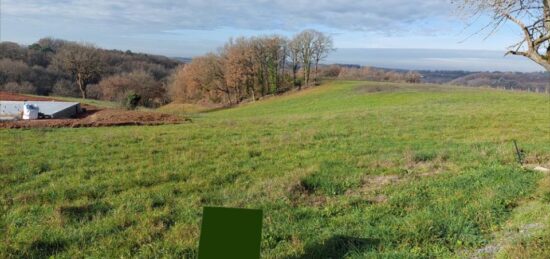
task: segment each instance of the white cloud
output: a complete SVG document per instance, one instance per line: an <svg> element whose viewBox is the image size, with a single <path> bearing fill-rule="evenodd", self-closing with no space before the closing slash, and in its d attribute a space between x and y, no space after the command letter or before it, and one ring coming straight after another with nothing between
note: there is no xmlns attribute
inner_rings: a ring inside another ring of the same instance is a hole
<svg viewBox="0 0 550 259"><path fill-rule="evenodd" d="M333 35L336 48L373 48L476 49L497 50L502 54L507 47L522 37L515 27L505 27L486 41L483 34L461 42L488 22L482 19L468 30L464 30L465 24L453 14L453 7L449 0L236 0L232 1L208 0L1 0L0 41L5 40L29 44L42 37L49 36L70 40L94 43L105 48L127 49L171 56L194 56L217 50L229 37L277 33L288 36L306 28L314 28ZM477 69L484 69L492 66L499 69L508 69L497 64L522 66L527 70L534 68L522 65L523 59L484 59L488 62L453 57L453 60L437 60L432 58L445 58L449 56L434 57L412 56L410 51L396 51L400 56L391 56L392 51L386 52L376 49L372 55L363 55L357 52L338 51L333 61L343 63L361 63L392 67L445 67L445 64L466 63ZM377 53L387 53L377 60ZM469 67L465 65L460 69Z"/></svg>
<svg viewBox="0 0 550 259"><path fill-rule="evenodd" d="M404 0L367 1L349 0L275 0L271 1L265 0L216 1L212 0L185 0L181 1L165 0L144 0L140 1L124 0L113 1L99 0L94 1L74 0L3 0L3 14L9 16L33 19L65 19L73 21L107 23L155 31L179 29L215 29L225 27L241 29L266 30L274 29L297 30L314 26L320 26L342 30L362 30L386 32L405 30L405 25L435 18L445 17L449 12L449 2L442 0L420 0L416 1Z"/></svg>

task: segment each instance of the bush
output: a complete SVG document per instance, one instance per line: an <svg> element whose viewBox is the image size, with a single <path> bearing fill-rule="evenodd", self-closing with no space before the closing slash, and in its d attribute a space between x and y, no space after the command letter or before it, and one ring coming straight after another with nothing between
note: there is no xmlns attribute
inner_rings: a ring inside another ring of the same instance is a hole
<svg viewBox="0 0 550 259"><path fill-rule="evenodd" d="M99 84L91 84L87 86L87 94L88 98L94 99L98 99L98 100L102 99L102 93Z"/></svg>
<svg viewBox="0 0 550 259"><path fill-rule="evenodd" d="M0 84L6 84L10 82L16 82L21 83L19 82L29 81L29 75L31 74L31 70L28 65L23 62L18 60L4 59L0 59Z"/></svg>
<svg viewBox="0 0 550 259"><path fill-rule="evenodd" d="M77 86L73 83L71 81L65 80L60 80L55 83L52 89L51 94L51 95L58 96L76 97L80 97L80 93Z"/></svg>
<svg viewBox="0 0 550 259"><path fill-rule="evenodd" d="M133 110L139 105L141 98L141 96L137 94L133 93L129 93L131 94L128 94L125 100L124 106L128 109Z"/></svg>
<svg viewBox="0 0 550 259"><path fill-rule="evenodd" d="M111 76L104 79L99 83L97 87L100 94L100 99L112 101L117 101L123 103L125 106L128 102L128 99L132 94L140 97L136 106L139 105L149 107L157 107L165 103L165 89L160 82L156 81L154 77L148 73L143 71L133 71L135 72L124 74Z"/></svg>
<svg viewBox="0 0 550 259"><path fill-rule="evenodd" d="M8 92L16 93L31 94L37 94L36 88L30 83L28 82L17 83L15 82L10 82L2 86L0 86L0 90Z"/></svg>

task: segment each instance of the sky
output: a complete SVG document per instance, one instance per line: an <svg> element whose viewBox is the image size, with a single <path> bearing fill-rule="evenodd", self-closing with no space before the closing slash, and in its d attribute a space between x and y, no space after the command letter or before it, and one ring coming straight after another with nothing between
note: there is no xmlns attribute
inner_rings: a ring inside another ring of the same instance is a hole
<svg viewBox="0 0 550 259"><path fill-rule="evenodd" d="M52 37L75 41L92 43L102 48L128 50L178 57L192 57L218 50L230 37L279 34L289 37L304 29L316 29L332 36L337 50L329 56L326 62L345 63L407 69L449 69L494 71L543 71L540 67L523 58L503 56L507 47L517 42L521 37L521 32L511 24L506 24L490 37L486 38L488 31L473 35L488 22L488 18L467 19L464 14L460 14L450 0L395 0L373 1L341 0L244 0L221 1L217 0L92 0L0 0L0 41L11 41L29 45L44 37Z"/></svg>

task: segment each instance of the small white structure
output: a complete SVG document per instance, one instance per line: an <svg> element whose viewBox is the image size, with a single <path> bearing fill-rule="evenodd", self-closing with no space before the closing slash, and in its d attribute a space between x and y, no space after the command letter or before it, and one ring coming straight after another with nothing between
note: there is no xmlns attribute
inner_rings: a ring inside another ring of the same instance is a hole
<svg viewBox="0 0 550 259"><path fill-rule="evenodd" d="M71 118L76 116L83 111L82 110L80 104L81 103L71 102L45 101L0 101L0 120L27 119L36 119L42 115L47 118L58 119Z"/></svg>
<svg viewBox="0 0 550 259"><path fill-rule="evenodd" d="M25 104L24 103L23 108L24 106L22 119L25 120L33 120L38 119L39 113L39 107L31 104Z"/></svg>

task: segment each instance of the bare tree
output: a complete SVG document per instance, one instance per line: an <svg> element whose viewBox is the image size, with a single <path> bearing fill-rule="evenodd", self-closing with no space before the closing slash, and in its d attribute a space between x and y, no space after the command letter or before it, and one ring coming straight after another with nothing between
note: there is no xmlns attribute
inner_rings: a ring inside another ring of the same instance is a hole
<svg viewBox="0 0 550 259"><path fill-rule="evenodd" d="M250 39L253 47L258 78L262 85L261 92L263 95L277 92L281 83L281 79L284 75L284 66L286 63L286 39L280 36L275 35L271 36Z"/></svg>
<svg viewBox="0 0 550 259"><path fill-rule="evenodd" d="M298 70L300 67L300 43L298 38L294 37L291 41L288 42L287 50L287 54L290 62L292 72L293 86L297 86L297 74Z"/></svg>
<svg viewBox="0 0 550 259"><path fill-rule="evenodd" d="M276 92L278 92L280 87L286 84L286 71L285 71L287 64L288 50L289 52L288 45L288 39L286 38L281 37L280 40L280 45L278 57L279 57L278 63L279 69L279 75L277 83L277 87Z"/></svg>
<svg viewBox="0 0 550 259"><path fill-rule="evenodd" d="M330 52L334 50L333 45L333 41L331 37L320 32L314 31L314 36L315 36L313 44L313 59L315 68L314 75L314 83L317 84L318 76L318 70L319 62L323 60L327 57Z"/></svg>
<svg viewBox="0 0 550 259"><path fill-rule="evenodd" d="M315 30L305 30L295 36L290 45L290 52L296 50L298 54L298 60L301 64L304 77L305 85L308 86L311 81L311 74L312 64L314 67L314 81L317 82L318 66L320 61L327 57L328 53L333 50L333 42L331 37Z"/></svg>
<svg viewBox="0 0 550 259"><path fill-rule="evenodd" d="M9 58L7 59L18 60L25 60L26 54L25 48L24 48L18 44L13 42L0 42L0 59Z"/></svg>
<svg viewBox="0 0 550 259"><path fill-rule="evenodd" d="M0 59L0 86L9 82L13 82L20 83L24 81L28 81L29 75L31 72L31 68L25 63L23 61L4 58L5 59Z"/></svg>
<svg viewBox="0 0 550 259"><path fill-rule="evenodd" d="M69 44L62 47L53 59L53 63L57 68L70 74L71 74L79 88L82 98L86 99L86 91L87 85L96 81L100 78L102 64L99 53L96 48L89 46L85 46L73 44Z"/></svg>
<svg viewBox="0 0 550 259"><path fill-rule="evenodd" d="M255 72L255 77L254 77L256 88L258 88L262 96L269 92L270 84L269 78L270 54L268 50L269 44L268 38L263 38L254 38L250 39L250 45L251 51L254 61L253 68Z"/></svg>
<svg viewBox="0 0 550 259"><path fill-rule="evenodd" d="M491 34L499 28L503 24L507 22L512 22L520 28L523 34L523 39L511 47L507 54L523 56L528 58L550 71L550 0L455 0L458 4L459 8L474 17L488 13L492 14L492 22L484 28L492 28Z"/></svg>
<svg viewBox="0 0 550 259"><path fill-rule="evenodd" d="M305 30L294 37L297 42L299 47L299 60L301 64L304 78L304 83L307 87L310 84L311 66L313 62L314 52L314 43L316 36L317 31L311 30Z"/></svg>

